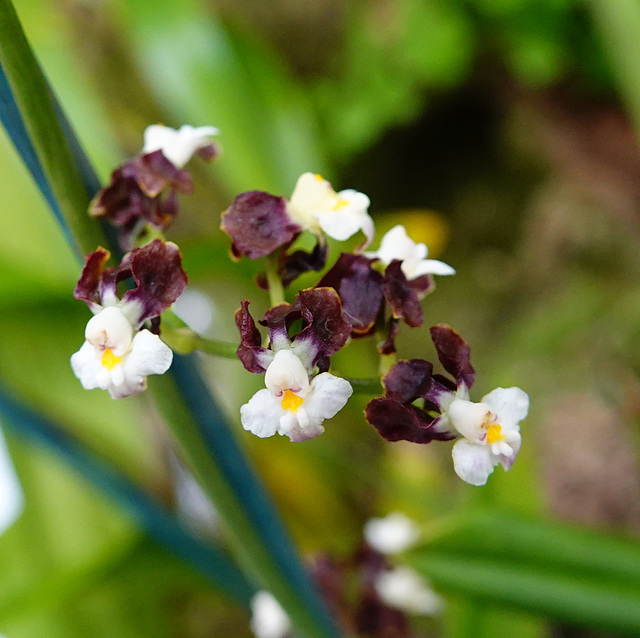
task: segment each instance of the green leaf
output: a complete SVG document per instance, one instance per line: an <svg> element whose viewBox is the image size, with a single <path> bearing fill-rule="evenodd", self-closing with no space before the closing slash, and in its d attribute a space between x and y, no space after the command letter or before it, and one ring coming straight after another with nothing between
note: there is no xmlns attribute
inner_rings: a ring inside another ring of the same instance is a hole
<svg viewBox="0 0 640 638"><path fill-rule="evenodd" d="M467 512L463 517L452 519L435 529L425 544L408 555L410 562L438 588L471 598L489 607L507 607L535 613L560 622L629 633L637 635L640 624L640 544L605 534L550 522L503 513L479 510Z"/></svg>
<svg viewBox="0 0 640 638"><path fill-rule="evenodd" d="M74 238L73 247L80 254L94 249L101 239L98 225L91 220L86 212L91 195L80 177L81 168L77 165L70 145L64 133L57 111L56 101L44 77L22 30L14 8L10 0L0 0L0 63L21 114L33 148L57 202L59 210Z"/></svg>

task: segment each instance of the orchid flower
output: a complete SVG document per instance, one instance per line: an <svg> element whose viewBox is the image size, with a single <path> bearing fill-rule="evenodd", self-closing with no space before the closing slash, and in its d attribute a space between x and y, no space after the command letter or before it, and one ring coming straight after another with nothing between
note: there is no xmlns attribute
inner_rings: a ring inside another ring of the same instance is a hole
<svg viewBox="0 0 640 638"><path fill-rule="evenodd" d="M433 615L441 611L444 602L415 571L407 567L397 567L389 570L382 571L375 580L375 588L382 601L389 606L411 614L428 615Z"/></svg>
<svg viewBox="0 0 640 638"><path fill-rule="evenodd" d="M364 536L367 543L377 551L386 555L400 553L415 544L419 537L419 531L412 520L399 512L395 512L383 518L372 518L365 523L364 530Z"/></svg>
<svg viewBox="0 0 640 638"><path fill-rule="evenodd" d="M454 427L463 437L455 443L452 452L455 472L465 481L473 485L484 485L496 465L501 464L506 471L513 465L521 445L519 422L527 416L529 407L529 397L524 391L516 387L498 388L483 397L480 403L474 403L465 399L455 398L448 409L448 416Z"/></svg>
<svg viewBox="0 0 640 638"><path fill-rule="evenodd" d="M210 142L210 137L219 134L219 129L212 126L193 127L189 125L183 125L178 130L159 124L155 124L147 127L144 133L144 140L143 153L147 154L160 150L166 159L180 169L184 167L195 154L203 155L205 159L211 159L216 153L214 145Z"/></svg>
<svg viewBox="0 0 640 638"><path fill-rule="evenodd" d="M172 304L186 286L187 277L182 269L180 253L176 245L156 240L142 248L136 248L124 258L120 267L103 270L110 253L101 248L89 255L74 294L76 298L86 301L94 315L86 325L84 345L71 358L72 369L86 390L97 388L108 390L112 398L121 398L145 391L147 374L164 374L172 362L173 352L157 335L143 327L146 321L157 317ZM116 293L117 282L133 277L137 288L127 291L120 300Z"/></svg>
<svg viewBox="0 0 640 638"><path fill-rule="evenodd" d="M317 235L325 234L339 241L344 241L360 230L364 233L366 239L360 250L371 244L375 231L373 221L367 211L370 204L369 198L362 193L351 189L335 192L330 183L320 175L308 172L300 175L287 206L287 211L290 217L303 228Z"/></svg>
<svg viewBox="0 0 640 638"><path fill-rule="evenodd" d="M469 391L475 379L475 371L471 365L469 347L463 339L448 326L441 324L431 328L431 335L441 364L454 380L433 373L433 365L429 362L417 359L397 362L383 379L386 396L371 400L365 411L368 420L387 441L407 440L418 443L428 443L434 440L449 440L461 436L452 449L454 469L460 478L473 485L484 485L496 465L501 464L506 471L511 467L519 451L521 440L518 423L528 415L529 397L521 388L499 388L486 395L479 404L469 400ZM415 404L420 400L424 407Z"/></svg>
<svg viewBox="0 0 640 638"><path fill-rule="evenodd" d="M260 437L270 437L276 433L288 436L291 441L298 442L317 437L324 431L323 421L334 416L345 405L353 390L348 382L327 372L328 358L343 346L349 335L349 324L343 319L340 302L334 290L327 288L300 291L295 305L282 304L270 310L262 323L268 326L270 335L270 348L261 347L261 336L248 310L248 302L244 302L236 314L236 320L242 340L237 352L246 369L252 372L265 372L265 388L257 392L241 409L241 421L244 428ZM287 326L290 320L297 317L303 318L303 328L293 340L289 337Z"/></svg>
<svg viewBox="0 0 640 638"><path fill-rule="evenodd" d="M404 226L396 225L383 236L379 249L365 254L369 257L378 259L386 266L390 265L393 260L402 260L402 270L409 281L419 277L432 274L441 275L452 275L456 273L452 267L443 262L427 258L428 252L427 244L414 242L408 235Z"/></svg>

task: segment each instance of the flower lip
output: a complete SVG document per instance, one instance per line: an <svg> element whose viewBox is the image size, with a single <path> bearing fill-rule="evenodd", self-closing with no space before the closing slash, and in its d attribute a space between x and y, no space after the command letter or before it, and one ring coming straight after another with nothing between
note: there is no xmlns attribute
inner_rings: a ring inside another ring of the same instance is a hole
<svg viewBox="0 0 640 638"><path fill-rule="evenodd" d="M110 306L102 310L88 321L85 331L85 337L88 342L101 353L108 350L116 357L122 357L130 348L133 338L133 327L120 308L116 306Z"/></svg>
<svg viewBox="0 0 640 638"><path fill-rule="evenodd" d="M265 384L268 390L273 394L278 397L282 396L286 391L290 391L299 396L305 394L309 387L309 383L308 374L300 359L291 349L286 348L276 352L273 360L267 368L265 376Z"/></svg>

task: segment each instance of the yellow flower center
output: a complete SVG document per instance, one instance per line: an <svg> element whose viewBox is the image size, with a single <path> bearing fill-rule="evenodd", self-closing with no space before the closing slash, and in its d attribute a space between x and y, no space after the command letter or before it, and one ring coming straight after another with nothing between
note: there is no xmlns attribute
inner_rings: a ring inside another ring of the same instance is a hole
<svg viewBox="0 0 640 638"><path fill-rule="evenodd" d="M487 439L486 437L487 444L491 444L505 439L505 437L502 433L500 424L495 424L487 427Z"/></svg>
<svg viewBox="0 0 640 638"><path fill-rule="evenodd" d="M102 365L110 371L117 365L122 362L122 357L114 355L112 351L108 347L102 355L101 360Z"/></svg>
<svg viewBox="0 0 640 638"><path fill-rule="evenodd" d="M296 395L290 390L285 390L282 400L281 405L284 410L289 410L294 413L298 410L299 407L303 404L304 400L303 398Z"/></svg>

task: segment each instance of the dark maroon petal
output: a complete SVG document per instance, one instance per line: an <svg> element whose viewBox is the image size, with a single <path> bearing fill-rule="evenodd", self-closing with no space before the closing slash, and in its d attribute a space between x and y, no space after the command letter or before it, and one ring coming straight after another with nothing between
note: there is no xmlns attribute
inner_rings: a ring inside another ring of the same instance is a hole
<svg viewBox="0 0 640 638"><path fill-rule="evenodd" d="M435 284L433 278L429 275L423 275L409 281L409 285L417 292L420 298L434 290Z"/></svg>
<svg viewBox="0 0 640 638"><path fill-rule="evenodd" d="M193 190L193 184L188 172L179 169L164 156L160 149L151 153L140 155L128 162L126 166L126 173L134 178L144 193L148 196L153 198L169 187L189 195Z"/></svg>
<svg viewBox="0 0 640 638"><path fill-rule="evenodd" d="M410 284L401 268L401 260L393 260L386 270L382 286L383 292L392 310L394 318L402 318L406 324L412 327L419 327L423 321L423 317L418 294Z"/></svg>
<svg viewBox="0 0 640 638"><path fill-rule="evenodd" d="M241 342L236 352L244 366L249 372L258 373L265 372L266 368L261 364L261 357L267 350L261 346L261 335L248 309L249 301L245 300L241 302L241 308L236 311L235 316L235 321L241 336Z"/></svg>
<svg viewBox="0 0 640 638"><path fill-rule="evenodd" d="M208 145L197 150L193 153L205 161L210 162L219 154L219 150L217 145L212 143Z"/></svg>
<svg viewBox="0 0 640 638"><path fill-rule="evenodd" d="M407 361L401 361L395 364L382 380L383 385L385 389L385 396L401 403L410 403L427 393L432 382L432 373L433 367L431 363L420 359L412 359Z"/></svg>
<svg viewBox="0 0 640 638"><path fill-rule="evenodd" d="M303 290L299 292L296 306L300 308L303 318L303 322L307 324L294 340L296 345L308 343L310 351L316 352L312 359L312 365L316 364L319 359L332 356L345 345L351 331L351 324L344 318L340 300L334 288L325 287Z"/></svg>
<svg viewBox="0 0 640 638"><path fill-rule="evenodd" d="M439 434L429 429L434 420L426 412L419 410L411 405L406 405L395 400L387 398L377 398L370 401L365 410L365 415L368 422L375 427L384 439L391 442L403 440L418 443L428 443L437 438Z"/></svg>
<svg viewBox="0 0 640 638"><path fill-rule="evenodd" d="M385 355L396 354L395 339L399 331L399 320L392 317L390 317L387 323L386 339L378 344L378 350L380 354Z"/></svg>
<svg viewBox="0 0 640 638"><path fill-rule="evenodd" d="M101 300L100 289L101 278L105 263L110 258L110 252L100 246L97 250L87 255L85 265L74 291L74 298L85 301L90 304L100 304Z"/></svg>
<svg viewBox="0 0 640 638"><path fill-rule="evenodd" d="M279 273L284 286L287 287L299 276L304 273L311 271L317 272L323 269L326 263L328 252L328 244L318 242L311 252L301 250L297 250L290 254L283 252L280 259Z"/></svg>
<svg viewBox="0 0 640 638"><path fill-rule="evenodd" d="M333 287L337 292L341 299L345 317L351 324L354 336L361 336L370 334L376 319L382 308L383 300L382 283L383 279L382 275L371 267L371 260L363 256L343 253L332 268L325 274L318 284L319 287Z"/></svg>
<svg viewBox="0 0 640 638"><path fill-rule="evenodd" d="M290 219L286 211L286 200L282 197L277 197L261 191L250 191L237 196L230 208L223 214L221 227L231 238L237 252L252 259L266 256L293 239L302 229Z"/></svg>
<svg viewBox="0 0 640 638"><path fill-rule="evenodd" d="M438 358L446 371L453 375L459 387L462 383L469 389L473 383L475 378L475 371L470 362L470 349L468 345L460 335L447 325L443 324L439 324L430 328L431 337L437 352Z"/></svg>
<svg viewBox="0 0 640 638"><path fill-rule="evenodd" d="M178 247L171 242L165 242L157 239L141 248L134 248L124 260L121 269L129 269L137 287L123 294L123 301L139 303L141 307L138 323L159 315L171 305L181 294L187 283L187 276L181 265L181 256Z"/></svg>

